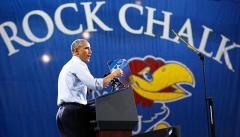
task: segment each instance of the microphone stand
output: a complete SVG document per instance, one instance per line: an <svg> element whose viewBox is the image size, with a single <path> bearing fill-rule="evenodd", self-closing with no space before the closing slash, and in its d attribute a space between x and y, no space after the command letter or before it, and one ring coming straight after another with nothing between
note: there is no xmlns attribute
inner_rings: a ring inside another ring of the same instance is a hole
<svg viewBox="0 0 240 137"><path fill-rule="evenodd" d="M202 70L203 81L204 93L205 100L206 106L207 123L208 127L208 133L209 137L215 137L215 126L214 115L214 111L213 107L214 109L213 97L209 96L207 96L206 83L205 68L205 64L204 59L205 61L205 56L195 48L192 46L187 42L173 30L171 31L182 41L199 56L201 62Z"/></svg>
<svg viewBox="0 0 240 137"><path fill-rule="evenodd" d="M115 79L111 80L112 90L111 92L113 92L117 90L118 90L119 80L117 78L113 78Z"/></svg>
<svg viewBox="0 0 240 137"><path fill-rule="evenodd" d="M112 90L111 92L117 91L125 86L123 84L118 78L113 78L115 79L111 80Z"/></svg>

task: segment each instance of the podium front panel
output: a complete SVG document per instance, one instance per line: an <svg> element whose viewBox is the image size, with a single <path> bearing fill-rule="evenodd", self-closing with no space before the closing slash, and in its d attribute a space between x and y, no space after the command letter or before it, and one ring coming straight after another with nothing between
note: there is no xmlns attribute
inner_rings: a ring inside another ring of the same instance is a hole
<svg viewBox="0 0 240 137"><path fill-rule="evenodd" d="M96 119L98 127L98 128L103 129L133 129L134 127L137 123L137 111L136 106L131 88L127 88L116 92L97 98L95 103L96 107Z"/></svg>

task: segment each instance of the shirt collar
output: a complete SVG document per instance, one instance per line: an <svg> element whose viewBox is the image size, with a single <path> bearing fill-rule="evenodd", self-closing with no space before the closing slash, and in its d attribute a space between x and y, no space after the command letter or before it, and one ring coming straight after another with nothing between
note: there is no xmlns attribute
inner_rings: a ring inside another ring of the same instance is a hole
<svg viewBox="0 0 240 137"><path fill-rule="evenodd" d="M86 67L87 67L87 64L80 59L79 57L75 56L73 56L72 59L80 61L80 63Z"/></svg>

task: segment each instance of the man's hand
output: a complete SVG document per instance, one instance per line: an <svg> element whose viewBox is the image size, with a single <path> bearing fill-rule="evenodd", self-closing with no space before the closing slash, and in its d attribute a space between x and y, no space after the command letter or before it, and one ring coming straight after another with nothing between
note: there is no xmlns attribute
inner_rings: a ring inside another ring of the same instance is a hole
<svg viewBox="0 0 240 137"><path fill-rule="evenodd" d="M118 77L123 76L123 71L119 68L115 69L110 73L110 74L103 78L103 85L104 87L108 86L108 85L111 81L112 79Z"/></svg>
<svg viewBox="0 0 240 137"><path fill-rule="evenodd" d="M123 71L119 68L115 69L110 73L115 77L113 78L119 77L123 75Z"/></svg>

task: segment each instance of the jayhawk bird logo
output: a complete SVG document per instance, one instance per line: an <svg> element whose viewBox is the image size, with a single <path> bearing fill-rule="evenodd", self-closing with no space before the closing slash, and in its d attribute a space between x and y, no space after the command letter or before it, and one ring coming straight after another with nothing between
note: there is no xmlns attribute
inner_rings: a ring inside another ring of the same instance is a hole
<svg viewBox="0 0 240 137"><path fill-rule="evenodd" d="M164 59L158 58L151 56L147 56L144 58L132 58L128 60L129 66L132 73L130 76L131 84L132 88L134 92L134 97L137 105L138 113L138 121L139 119L138 125L132 134L136 134L146 132L157 129L169 127L170 125L166 120L170 113L170 109L166 105L166 103L174 102L181 99L191 96L191 93L185 90L181 85L189 85L195 88L195 81L194 77L192 73L186 66L179 62L175 61L165 61Z"/></svg>

